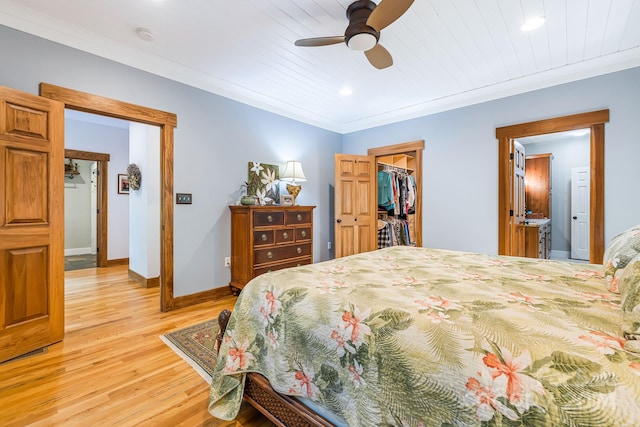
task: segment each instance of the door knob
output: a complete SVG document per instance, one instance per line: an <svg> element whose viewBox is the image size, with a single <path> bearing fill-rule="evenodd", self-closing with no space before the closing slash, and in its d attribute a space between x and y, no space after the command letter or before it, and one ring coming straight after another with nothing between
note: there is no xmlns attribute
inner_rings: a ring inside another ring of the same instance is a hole
<svg viewBox="0 0 640 427"><path fill-rule="evenodd" d="M575 216L571 217L575 220L577 219L577 216Z"/></svg>
<svg viewBox="0 0 640 427"><path fill-rule="evenodd" d="M341 219L337 219L337 222L340 223L343 221Z"/></svg>
<svg viewBox="0 0 640 427"><path fill-rule="evenodd" d="M354 218L354 221L357 222L357 218L358 217Z"/></svg>

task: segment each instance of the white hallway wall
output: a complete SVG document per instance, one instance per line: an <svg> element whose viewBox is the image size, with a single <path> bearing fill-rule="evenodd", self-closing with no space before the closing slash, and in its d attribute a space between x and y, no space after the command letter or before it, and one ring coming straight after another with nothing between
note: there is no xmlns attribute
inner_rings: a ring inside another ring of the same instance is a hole
<svg viewBox="0 0 640 427"><path fill-rule="evenodd" d="M77 164L80 174L72 177L65 176L64 200L65 204L65 228L64 239L65 255L77 255L90 253L91 245L91 173L90 166L94 162L74 159L72 163ZM66 158L65 163L70 162Z"/></svg>
<svg viewBox="0 0 640 427"><path fill-rule="evenodd" d="M129 132L128 128L108 126L102 124L75 120L67 118L65 122L65 148L83 151L110 154L108 165L108 222L108 243L107 260L129 258L129 245L128 241L129 231L129 196L117 193L117 175L125 173L128 164L129 148Z"/></svg>

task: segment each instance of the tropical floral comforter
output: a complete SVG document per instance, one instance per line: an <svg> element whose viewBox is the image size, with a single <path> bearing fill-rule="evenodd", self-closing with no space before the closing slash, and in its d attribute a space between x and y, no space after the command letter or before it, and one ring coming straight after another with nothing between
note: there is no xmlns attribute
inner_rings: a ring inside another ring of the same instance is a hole
<svg viewBox="0 0 640 427"><path fill-rule="evenodd" d="M407 247L396 247L262 275L250 282L241 293L226 332L211 385L209 412L220 419L234 419L241 403L245 373L251 371L263 373L278 392L308 398L340 415L351 426L636 426L640 425L640 355L624 350L619 295L608 292L601 266Z"/></svg>

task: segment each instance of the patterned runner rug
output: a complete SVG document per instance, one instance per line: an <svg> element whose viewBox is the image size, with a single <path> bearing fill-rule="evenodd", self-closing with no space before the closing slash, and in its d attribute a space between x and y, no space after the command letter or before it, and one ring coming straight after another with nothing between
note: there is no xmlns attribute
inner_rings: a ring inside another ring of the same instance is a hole
<svg viewBox="0 0 640 427"><path fill-rule="evenodd" d="M211 382L212 374L215 362L217 357L217 353L214 349L215 341L219 328L217 319L213 319L185 328L174 331L160 336L160 339L189 364L192 368L196 370L207 383Z"/></svg>

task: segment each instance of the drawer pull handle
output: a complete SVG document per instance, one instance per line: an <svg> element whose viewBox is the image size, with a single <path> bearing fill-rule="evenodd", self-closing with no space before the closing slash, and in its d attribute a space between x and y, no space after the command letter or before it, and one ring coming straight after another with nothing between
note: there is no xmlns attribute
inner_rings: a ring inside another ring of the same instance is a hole
<svg viewBox="0 0 640 427"><path fill-rule="evenodd" d="M283 239L287 240L288 238L288 234L289 233L285 232L282 234L283 238Z"/></svg>
<svg viewBox="0 0 640 427"><path fill-rule="evenodd" d="M267 217L267 221L270 223L273 222L273 218L272 215L268 215Z"/></svg>
<svg viewBox="0 0 640 427"><path fill-rule="evenodd" d="M301 236L304 237L306 237L307 233L306 234L306 230L302 230L301 232Z"/></svg>
<svg viewBox="0 0 640 427"><path fill-rule="evenodd" d="M302 221L302 215L300 214L297 215L297 220L300 221Z"/></svg>
<svg viewBox="0 0 640 427"><path fill-rule="evenodd" d="M265 240L266 242L268 238L266 234L263 233L261 236L261 240L264 242Z"/></svg>
<svg viewBox="0 0 640 427"><path fill-rule="evenodd" d="M267 258L269 259L273 258L273 254L270 250L268 253L267 251Z"/></svg>
<svg viewBox="0 0 640 427"><path fill-rule="evenodd" d="M296 250L298 254L301 254L302 252L302 248L300 247L299 246Z"/></svg>

